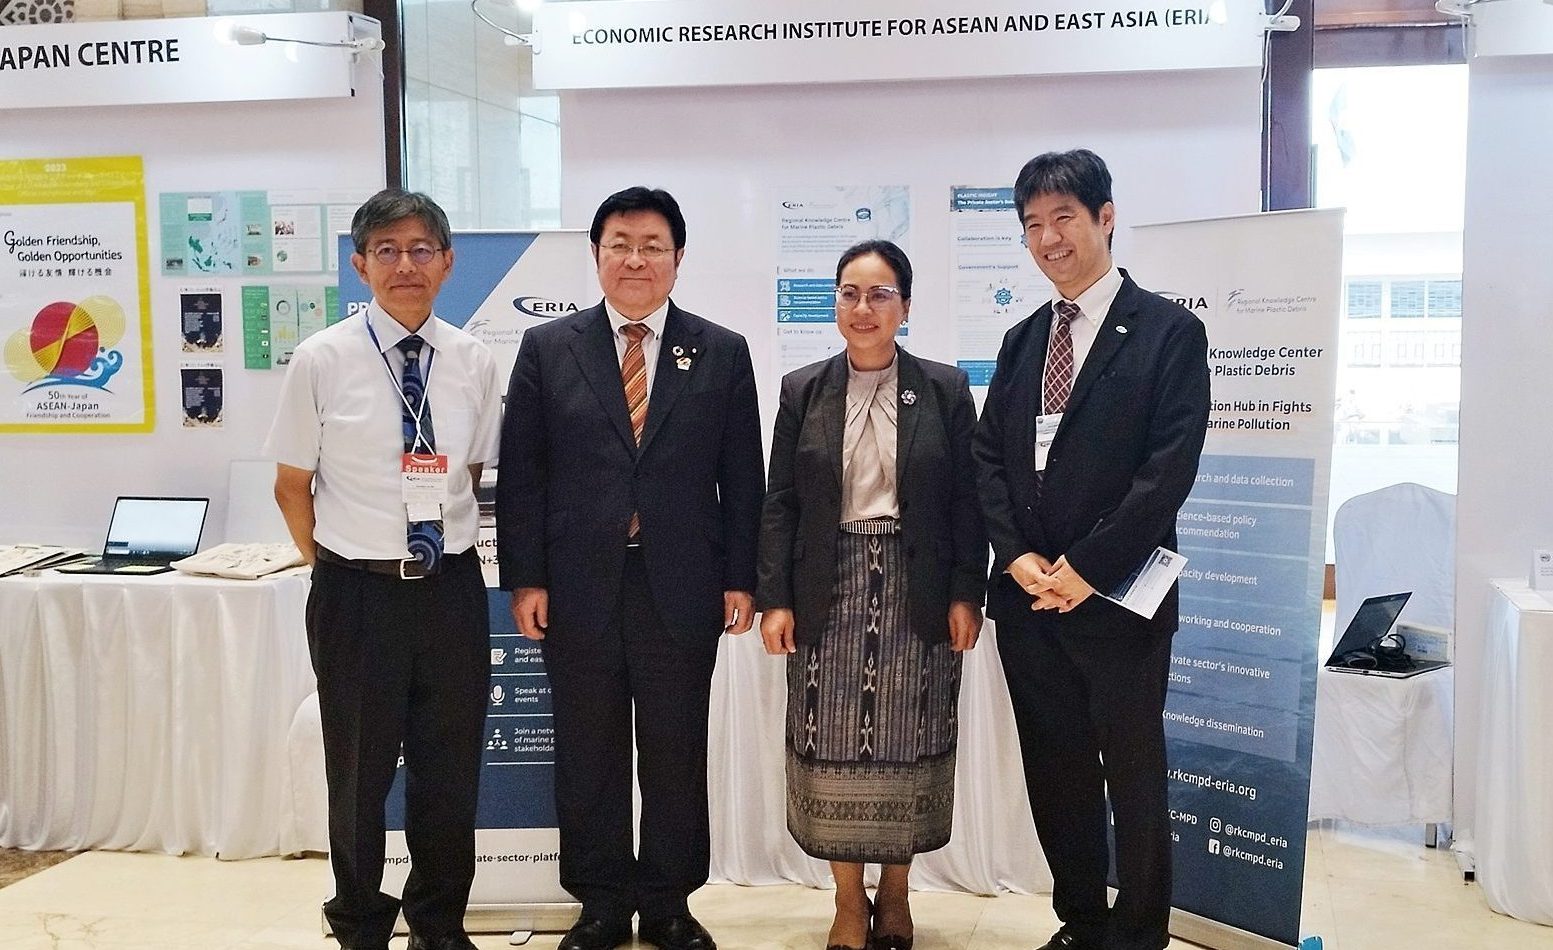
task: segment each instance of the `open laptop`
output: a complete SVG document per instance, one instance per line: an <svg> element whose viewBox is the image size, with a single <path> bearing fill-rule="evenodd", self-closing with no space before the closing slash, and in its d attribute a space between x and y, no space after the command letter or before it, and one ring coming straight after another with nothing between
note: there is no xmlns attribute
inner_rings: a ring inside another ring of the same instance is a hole
<svg viewBox="0 0 1553 950"><path fill-rule="evenodd" d="M1411 658L1403 661L1407 669L1396 668L1399 664L1386 662L1384 657L1377 659L1369 649L1380 637L1382 650L1391 650L1398 654L1405 652L1405 644L1400 637L1388 637L1412 591L1366 598L1355 613L1325 664L1328 669L1339 672L1395 678L1406 678L1448 665L1448 661Z"/></svg>
<svg viewBox="0 0 1553 950"><path fill-rule="evenodd" d="M117 498L101 559L56 568L63 573L141 575L159 574L171 570L170 562L192 555L197 550L209 502L207 498L124 497Z"/></svg>

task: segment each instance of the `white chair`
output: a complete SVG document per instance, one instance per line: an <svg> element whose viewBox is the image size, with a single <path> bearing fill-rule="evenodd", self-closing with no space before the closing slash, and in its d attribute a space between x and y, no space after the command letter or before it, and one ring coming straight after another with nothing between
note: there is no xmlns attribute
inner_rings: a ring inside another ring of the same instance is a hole
<svg viewBox="0 0 1553 950"><path fill-rule="evenodd" d="M1318 674L1309 817L1382 825L1426 825L1429 844L1435 843L1435 826L1451 819L1453 744L1453 668L1447 667L1401 680L1328 671L1323 667ZM1454 584L1455 496L1413 483L1402 483L1354 497L1340 507L1333 522L1337 598L1335 636L1340 636L1365 597L1407 591L1413 594L1399 619L1454 630ZM1330 654L1332 643L1321 643L1321 662Z"/></svg>
<svg viewBox="0 0 1553 950"><path fill-rule="evenodd" d="M288 734L287 774L285 779L289 796L283 809L280 852L285 855L328 851L327 800L318 696L315 691L303 700L296 712Z"/></svg>

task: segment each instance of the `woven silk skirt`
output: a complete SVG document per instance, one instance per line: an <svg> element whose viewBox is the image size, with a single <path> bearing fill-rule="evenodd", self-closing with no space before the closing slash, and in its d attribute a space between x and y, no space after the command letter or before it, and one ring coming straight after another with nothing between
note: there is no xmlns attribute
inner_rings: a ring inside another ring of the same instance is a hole
<svg viewBox="0 0 1553 950"><path fill-rule="evenodd" d="M838 547L838 580L821 642L800 646L788 657L787 762L787 810L789 831L805 852L814 857L838 862L906 864L914 854L944 847L951 833L961 656L951 650L947 636L929 645L910 631L907 618L907 576L902 541L897 533L855 533L878 530L878 521L843 524Z"/></svg>

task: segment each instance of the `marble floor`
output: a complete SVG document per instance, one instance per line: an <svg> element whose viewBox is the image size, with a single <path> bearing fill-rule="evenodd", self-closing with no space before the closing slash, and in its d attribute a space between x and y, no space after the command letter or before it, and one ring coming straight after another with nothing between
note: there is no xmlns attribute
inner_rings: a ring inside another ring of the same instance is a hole
<svg viewBox="0 0 1553 950"><path fill-rule="evenodd" d="M167 950L331 950L337 945L319 935L318 903L329 891L328 863L320 858L223 862L205 858L91 851L0 889L0 946L9 950L85 950L89 948L163 948ZM1421 830L1375 831L1326 826L1311 828L1306 878L1303 931L1323 938L1325 950L1553 948L1553 930L1498 915L1488 909L1478 888L1465 884L1450 852L1423 849ZM752 888L714 884L697 893L691 905L726 950L810 950L821 946L830 911L831 893L798 886ZM919 893L913 897L918 946L926 950L1027 950L1042 943L1056 925L1046 896ZM507 947L506 935L477 936L481 950ZM528 945L543 950L556 947L559 935L539 935Z"/></svg>

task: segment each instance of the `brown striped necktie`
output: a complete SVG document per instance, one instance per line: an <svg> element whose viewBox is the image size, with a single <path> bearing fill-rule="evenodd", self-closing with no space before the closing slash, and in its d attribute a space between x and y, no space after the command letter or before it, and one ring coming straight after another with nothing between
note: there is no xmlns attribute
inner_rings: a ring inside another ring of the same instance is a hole
<svg viewBox="0 0 1553 950"><path fill-rule="evenodd" d="M1066 300L1058 300L1054 306L1054 318L1051 325L1050 340L1043 382L1043 406L1045 414L1060 413L1065 411L1073 385L1074 375L1074 353L1071 335L1071 322L1082 314L1078 305Z"/></svg>
<svg viewBox="0 0 1553 950"><path fill-rule="evenodd" d="M648 383L647 372L642 343L650 329L642 322L628 322L621 330L628 342L621 369L627 406L636 443L640 448L647 414ZM633 511L627 535L634 539L639 535L640 529L639 515Z"/></svg>

